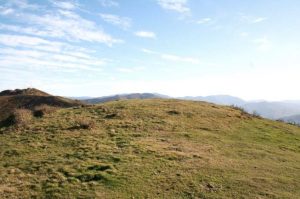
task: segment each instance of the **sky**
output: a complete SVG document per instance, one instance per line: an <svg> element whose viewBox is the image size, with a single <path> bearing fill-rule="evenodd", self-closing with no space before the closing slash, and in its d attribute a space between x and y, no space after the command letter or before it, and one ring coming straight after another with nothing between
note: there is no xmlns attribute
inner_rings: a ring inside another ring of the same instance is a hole
<svg viewBox="0 0 300 199"><path fill-rule="evenodd" d="M274 101L288 99L293 100L300 99L299 87L300 83L300 0L138 0L0 0L0 90L33 87L55 95L68 96L102 96L120 93L143 92L152 92L175 96L201 96L221 94L233 95L247 100L262 99Z"/></svg>

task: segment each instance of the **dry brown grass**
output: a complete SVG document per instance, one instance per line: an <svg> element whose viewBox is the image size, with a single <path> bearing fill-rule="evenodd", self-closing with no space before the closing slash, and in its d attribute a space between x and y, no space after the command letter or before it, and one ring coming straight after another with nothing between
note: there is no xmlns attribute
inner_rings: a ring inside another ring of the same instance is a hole
<svg viewBox="0 0 300 199"><path fill-rule="evenodd" d="M91 130L91 129L95 128L96 124L94 123L96 122L92 120L92 119L80 116L81 117L77 117L75 120L75 128L80 129L87 129Z"/></svg>
<svg viewBox="0 0 300 199"><path fill-rule="evenodd" d="M50 106L45 104L44 104L34 107L33 115L36 117L43 117L45 115L50 114L56 111L57 109L57 107Z"/></svg>
<svg viewBox="0 0 300 199"><path fill-rule="evenodd" d="M30 122L32 119L32 112L30 110L26 109L19 109L15 110L11 117L11 123L15 125L15 127L20 128L27 127L30 123Z"/></svg>

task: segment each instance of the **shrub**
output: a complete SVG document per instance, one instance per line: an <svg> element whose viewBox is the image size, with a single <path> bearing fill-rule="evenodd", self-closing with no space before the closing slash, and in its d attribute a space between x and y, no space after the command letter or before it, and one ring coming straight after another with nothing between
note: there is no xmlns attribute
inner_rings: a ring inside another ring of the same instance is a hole
<svg viewBox="0 0 300 199"><path fill-rule="evenodd" d="M258 112L257 111L253 111L252 116L258 118L262 118Z"/></svg>
<svg viewBox="0 0 300 199"><path fill-rule="evenodd" d="M27 127L32 119L32 112L30 110L26 109L18 109L16 110L15 110L13 114L10 116L10 120L11 124L16 125L14 126L18 128L21 127Z"/></svg>
<svg viewBox="0 0 300 199"><path fill-rule="evenodd" d="M76 127L76 128L83 129L91 129L95 128L95 122L92 120L88 118L84 117L78 117L78 119L77 117L75 121Z"/></svg>
<svg viewBox="0 0 300 199"><path fill-rule="evenodd" d="M240 111L244 114L248 114L248 112L242 107L234 105L231 105L230 107L236 110Z"/></svg>
<svg viewBox="0 0 300 199"><path fill-rule="evenodd" d="M44 115L52 113L56 111L58 109L55 107L44 104L42 104L42 105L34 107L33 115L36 117L43 117Z"/></svg>

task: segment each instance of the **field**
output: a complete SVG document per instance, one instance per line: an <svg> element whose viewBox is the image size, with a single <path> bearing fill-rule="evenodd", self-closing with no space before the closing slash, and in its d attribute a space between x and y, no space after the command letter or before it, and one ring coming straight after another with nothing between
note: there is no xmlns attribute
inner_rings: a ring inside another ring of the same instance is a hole
<svg viewBox="0 0 300 199"><path fill-rule="evenodd" d="M40 118L35 118L24 128L2 127L0 132L0 198L166 198L290 198L295 199L300 198L300 128L295 126L251 116L243 111L229 107L200 102L153 99L149 100L129 100L110 102L103 104L61 109Z"/></svg>

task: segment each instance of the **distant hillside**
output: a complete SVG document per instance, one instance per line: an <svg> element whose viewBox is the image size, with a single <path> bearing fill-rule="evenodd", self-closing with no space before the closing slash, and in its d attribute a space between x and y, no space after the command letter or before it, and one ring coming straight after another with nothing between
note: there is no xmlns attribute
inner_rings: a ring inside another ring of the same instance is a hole
<svg viewBox="0 0 300 199"><path fill-rule="evenodd" d="M162 198L175 199L300 199L300 128L296 126L274 121L254 117L238 109L202 102L168 99L139 99L108 102L92 106L85 106L74 109L63 109L41 118L34 118L27 123L27 127L18 129L4 127L0 129L0 198L6 199L25 198L62 198L137 199L141 198L158 199Z"/></svg>
<svg viewBox="0 0 300 199"><path fill-rule="evenodd" d="M280 118L282 120L286 122L298 124L300 125L300 114L298 115L294 115L286 117Z"/></svg>
<svg viewBox="0 0 300 199"><path fill-rule="evenodd" d="M107 96L95 98L83 100L81 101L92 104L102 103L106 102L119 100L134 99L147 99L164 98L169 98L168 96L164 95L157 94L151 93L133 93L129 94L124 94L109 96Z"/></svg>
<svg viewBox="0 0 300 199"><path fill-rule="evenodd" d="M300 104L288 102L258 102L254 103L248 103L243 105L242 107L247 111L251 113L255 111L256 112L260 114L262 116L271 119L278 119L294 115L300 114Z"/></svg>
<svg viewBox="0 0 300 199"><path fill-rule="evenodd" d="M196 97L184 97L180 99L183 99L199 101L204 101L221 105L233 105L241 107L247 111L247 112L252 113L254 112L258 114L263 117L270 119L282 119L286 122L285 118L291 116L290 120L293 119L294 115L300 115L300 101L294 100L281 101L277 102L259 101L254 102L246 101L237 97L225 95L215 95L211 96L207 96L205 97L200 96ZM296 116L296 122L298 121Z"/></svg>
<svg viewBox="0 0 300 199"><path fill-rule="evenodd" d="M44 104L57 107L68 107L77 106L82 104L82 102L65 98L51 95L42 91L33 88L30 88L26 89L7 90L0 92L0 121L4 120L5 119L11 115L14 110L19 108L32 109L36 106Z"/></svg>
<svg viewBox="0 0 300 199"><path fill-rule="evenodd" d="M242 99L237 97L226 95L214 95L210 96L199 96L193 97L189 96L181 98L182 99L191 100L200 101L204 101L217 104L224 105L233 105L240 106L246 103L247 102Z"/></svg>

